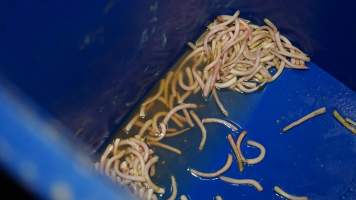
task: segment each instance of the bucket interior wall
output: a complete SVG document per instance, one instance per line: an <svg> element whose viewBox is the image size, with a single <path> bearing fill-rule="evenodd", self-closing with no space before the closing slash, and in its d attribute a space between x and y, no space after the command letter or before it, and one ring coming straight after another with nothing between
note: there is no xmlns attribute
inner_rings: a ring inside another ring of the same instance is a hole
<svg viewBox="0 0 356 200"><path fill-rule="evenodd" d="M273 21L287 37L300 48L311 56L312 60L354 90L355 82L351 73L353 65L353 49L356 45L356 27L351 25L355 17L353 6L333 0L296 1L290 0L213 0L209 1L199 0L163 1L153 0L141 1L137 0L123 1L116 0L98 1L81 1L27 1L20 3L16 1L1 1L0 6L0 45L0 74L15 85L67 127L93 152L98 150L152 86L169 68L187 48L186 43L195 39L201 34L208 23L217 15L234 13L237 9L241 9L241 16L260 25L265 17Z"/></svg>

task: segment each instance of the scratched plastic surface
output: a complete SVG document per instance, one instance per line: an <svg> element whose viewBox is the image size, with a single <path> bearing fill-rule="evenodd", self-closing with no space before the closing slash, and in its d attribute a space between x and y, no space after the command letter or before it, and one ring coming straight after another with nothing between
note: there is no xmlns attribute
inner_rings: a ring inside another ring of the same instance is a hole
<svg viewBox="0 0 356 200"><path fill-rule="evenodd" d="M161 156L161 160L167 160L164 164L160 163L158 176L157 180L169 190L170 186L169 175L175 175L178 183L178 194L186 194L192 199L212 199L218 194L227 200L234 199L282 199L273 192L273 186L278 185L292 194L306 195L312 199L356 199L356 137L338 123L332 116L332 112L335 108L345 116L356 118L355 110L356 100L356 94L313 64L309 64L310 69L306 71L286 70L280 78L261 91L250 95L243 95L230 92L221 93L222 100L230 112L230 118L248 132L243 144L242 150L247 158L254 157L259 153L258 149L247 146L246 141L250 139L262 143L266 148L266 157L261 163L246 167L243 173L238 172L235 157L231 169L224 175L237 178L252 178L258 180L264 188L264 192L258 192L252 187L231 185L218 180L202 180L191 175L187 168L194 168L204 172L214 171L224 165L228 153L232 153L226 138L231 131L224 127L216 124L207 125L208 136L206 146L202 152L197 151L201 135L199 129L195 128L183 135L173 138L164 139L165 143L170 144L183 150L182 156L157 148L157 153ZM281 134L281 129L288 124L316 109L324 106L327 108L327 113L304 123L292 129L285 134ZM198 114L205 117L211 116L222 117L212 100ZM167 192L165 199L171 192Z"/></svg>

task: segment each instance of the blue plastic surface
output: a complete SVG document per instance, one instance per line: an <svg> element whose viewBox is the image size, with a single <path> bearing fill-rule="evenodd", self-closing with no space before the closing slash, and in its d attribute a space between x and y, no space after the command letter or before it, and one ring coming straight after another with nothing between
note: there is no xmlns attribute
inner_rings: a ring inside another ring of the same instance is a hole
<svg viewBox="0 0 356 200"><path fill-rule="evenodd" d="M210 20L221 14L230 14L240 8L242 17L249 19L256 23L261 23L264 17L270 18L285 35L311 56L312 60L350 87L355 89L353 52L356 45L356 28L354 24L355 7L352 2L293 0L223 0L219 1L191 0L173 1L143 0L122 1L118 0L96 1L0 1L0 75L12 83L58 120L86 145L85 149L94 154L109 138L157 80L161 77L185 50L186 43L198 37ZM352 199L355 189L355 175L352 170L355 166L355 139L334 121L329 113L292 130L289 135L278 135L280 128L290 121L325 103L329 110L336 107L345 115L355 118L355 93L313 65L308 72L287 72L277 82L270 85L262 92L247 96L232 97L227 92L228 104L236 111L234 119L247 129L251 138L266 143L268 150L265 165L249 167L247 172L260 178L265 185L267 193L257 194L249 188L231 187L225 190L234 190L233 194L252 197L270 198L272 194L270 186L276 181L289 192L306 192L317 199L335 199L339 198ZM31 133L38 127L26 121L23 116L12 113L18 108L8 101L0 103L1 127L8 132L1 133L0 137L7 139L11 145L19 145L23 148L11 148L19 154L31 150L36 157L43 149L34 147L48 147L47 141L40 140L44 143L26 143L11 133L15 132L27 134L29 129ZM216 164L208 167L219 166L225 159L225 146L219 147L221 151L217 151L219 155L210 154L207 164ZM13 167L15 177L22 178L13 160L7 160L3 158L8 170ZM45 179L32 185L33 189L46 196L39 186L46 186ZM220 185L217 181L206 187L204 191ZM53 149L60 152L62 147L54 145ZM183 184L182 191L185 192L189 186ZM51 155L44 154L36 158L44 158ZM7 95L0 90L1 99ZM76 176L69 165L68 171ZM207 197L212 198L212 194L207 192ZM200 191L200 187L194 187L195 191ZM27 112L33 113L31 106ZM62 159L68 161L67 154ZM302 178L301 182L297 182L296 178ZM185 181L179 176L179 182ZM81 181L76 181L81 188ZM205 158L199 154L197 158ZM198 195L192 192L192 197ZM224 133L225 129L218 129Z"/></svg>
<svg viewBox="0 0 356 200"><path fill-rule="evenodd" d="M246 140L254 140L264 145L267 151L265 159L261 163L246 167L243 173L239 172L235 158L231 169L224 175L236 178L250 178L258 180L264 188L264 192L258 192L252 187L230 185L219 180L202 180L191 175L187 169L192 168L207 172L212 172L223 166L227 158L227 154L232 153L226 135L233 132L222 125L207 124L207 142L204 150L199 153L198 148L201 136L199 128L195 128L183 135L173 138L165 138L162 142L169 144L182 150L182 157L158 148L157 152L166 163L160 165L159 181L170 187L169 175L175 175L178 183L178 194L186 194L193 199L210 199L219 194L226 200L235 199L282 199L273 192L273 188L276 184L292 194L306 195L311 199L333 200L338 199L356 199L356 137L348 130L340 125L331 114L334 108L344 115L356 119L356 94L315 65L309 64L310 69L305 71L291 70L286 70L280 78L261 91L253 94L245 95L232 92L222 92L220 96L230 113L229 118L248 132L242 146L245 157L252 158L258 155L258 148L247 147ZM325 106L327 110L326 114L313 118L283 134L281 129L290 123L319 108ZM198 114L203 117L224 117L216 107L214 102L210 101ZM238 134L234 133L235 139Z"/></svg>
<svg viewBox="0 0 356 200"><path fill-rule="evenodd" d="M11 176L16 178L24 187L35 194L42 199L64 199L68 200L81 199L91 200L104 199L120 199L124 200L131 199L136 199L123 187L117 185L115 186L105 177L98 174L88 156L83 154L80 144L74 145L68 141L68 138L64 138L66 130L60 127L57 122L28 102L24 101L26 98L19 99L18 95L4 87L4 82L1 83L0 90L0 161L2 168L7 170Z"/></svg>
<svg viewBox="0 0 356 200"><path fill-rule="evenodd" d="M312 60L354 89L353 73L354 63L352 59L356 40L356 26L353 26L355 5L350 1L341 3L335 0L262 0L191 0L169 1L148 0L64 1L9 1L0 1L0 74L2 74L58 119L94 152L99 148L140 100L145 93L177 59L185 51L186 43L197 38L209 22L218 15L234 13L237 9L241 9L241 16L251 20L255 23L262 23L263 18L269 18L300 48L311 55Z"/></svg>

